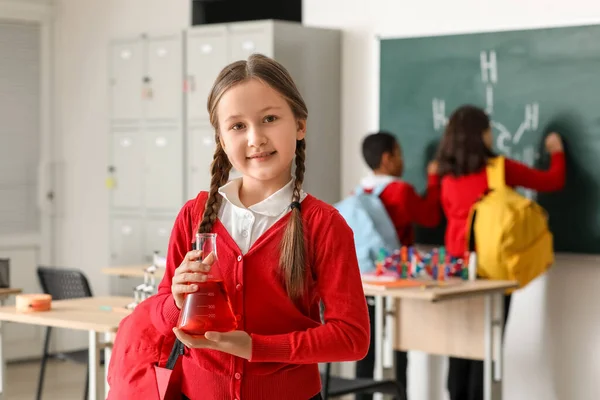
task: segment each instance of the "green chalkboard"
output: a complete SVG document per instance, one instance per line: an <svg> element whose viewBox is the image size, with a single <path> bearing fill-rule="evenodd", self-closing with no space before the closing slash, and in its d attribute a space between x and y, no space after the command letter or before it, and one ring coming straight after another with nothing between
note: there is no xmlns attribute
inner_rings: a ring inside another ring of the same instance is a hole
<svg viewBox="0 0 600 400"><path fill-rule="evenodd" d="M426 182L425 166L434 154L448 117L455 108L467 103L477 105L488 110L493 122L496 151L531 165L547 167L548 157L543 148L543 139L548 132L556 131L564 137L567 160L567 183L563 192L548 194L524 193L533 196L548 210L555 241L555 251L562 252L600 254L600 26L574 27L415 38L381 39L380 44L380 128L395 133L403 146L405 161L405 179L422 191ZM417 239L420 243L443 244L443 226L436 229L418 229Z"/></svg>

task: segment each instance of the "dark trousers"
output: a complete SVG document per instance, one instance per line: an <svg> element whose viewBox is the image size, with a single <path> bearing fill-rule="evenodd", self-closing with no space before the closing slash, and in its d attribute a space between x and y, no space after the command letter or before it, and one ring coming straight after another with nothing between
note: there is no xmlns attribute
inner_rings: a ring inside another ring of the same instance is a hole
<svg viewBox="0 0 600 400"><path fill-rule="evenodd" d="M483 361L449 357L448 385L448 389L451 400L483 400L483 388L484 366ZM506 326L511 300L511 295L504 296L504 328Z"/></svg>
<svg viewBox="0 0 600 400"><path fill-rule="evenodd" d="M371 335L370 336L370 346L366 357L356 363L356 378L373 378L375 361L375 334L374 330L375 320L375 309L373 297L367 297L370 322ZM395 372L396 380L401 386L404 392L404 398L406 398L407 376L407 352L395 351ZM373 396L372 394L357 394L355 398L358 400L372 400Z"/></svg>

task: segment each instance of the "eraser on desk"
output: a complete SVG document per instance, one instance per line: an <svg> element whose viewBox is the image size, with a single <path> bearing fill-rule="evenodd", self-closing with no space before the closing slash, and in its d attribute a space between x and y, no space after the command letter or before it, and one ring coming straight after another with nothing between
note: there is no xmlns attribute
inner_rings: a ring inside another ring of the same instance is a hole
<svg viewBox="0 0 600 400"><path fill-rule="evenodd" d="M47 311L51 309L51 303L52 297L48 294L21 294L16 296L16 310L19 312L30 312Z"/></svg>

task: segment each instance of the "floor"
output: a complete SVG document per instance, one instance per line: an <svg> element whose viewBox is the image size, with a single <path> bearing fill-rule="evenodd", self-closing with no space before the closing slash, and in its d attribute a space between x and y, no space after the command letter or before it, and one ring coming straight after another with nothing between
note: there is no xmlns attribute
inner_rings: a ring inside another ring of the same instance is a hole
<svg viewBox="0 0 600 400"><path fill-rule="evenodd" d="M84 395L84 390L86 370L86 366L68 361L53 360L49 360L46 370L42 400L82 400ZM30 400L35 399L39 375L40 365L39 360L34 362L10 363L7 366L7 379L8 383L6 389L7 396L5 398L9 400Z"/></svg>

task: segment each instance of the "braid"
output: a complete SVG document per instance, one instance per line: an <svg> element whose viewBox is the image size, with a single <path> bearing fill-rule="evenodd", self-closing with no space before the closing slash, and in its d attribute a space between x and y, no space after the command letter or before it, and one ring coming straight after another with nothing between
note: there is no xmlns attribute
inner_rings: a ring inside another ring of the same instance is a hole
<svg viewBox="0 0 600 400"><path fill-rule="evenodd" d="M216 137L216 148L211 166L211 184L207 201L202 220L198 228L198 233L210 233L219 213L222 198L218 194L218 189L228 181L230 171L232 166L225 152L222 147L217 132Z"/></svg>
<svg viewBox="0 0 600 400"><path fill-rule="evenodd" d="M281 245L280 265L282 270L286 288L289 297L293 299L297 299L302 296L305 290L305 256L304 233L301 212L299 208L292 208L290 218L286 227ZM305 140L299 140L296 146L296 175L292 199L292 202L299 202L305 169Z"/></svg>

